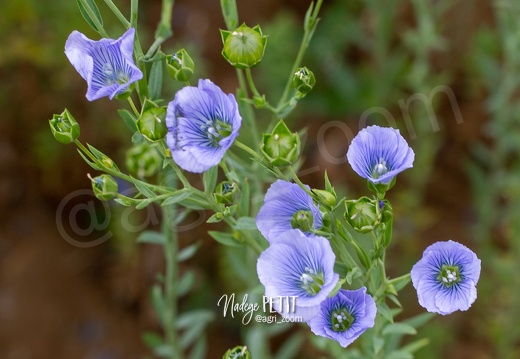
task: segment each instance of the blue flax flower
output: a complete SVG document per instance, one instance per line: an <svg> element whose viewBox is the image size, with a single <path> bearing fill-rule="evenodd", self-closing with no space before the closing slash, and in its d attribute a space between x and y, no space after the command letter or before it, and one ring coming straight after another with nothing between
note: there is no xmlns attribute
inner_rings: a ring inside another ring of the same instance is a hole
<svg viewBox="0 0 520 359"><path fill-rule="evenodd" d="M399 173L413 166L414 157L414 153L405 140L396 129L376 126L370 126L360 131L351 143L347 153L347 158L354 171L360 176L367 179L373 183L380 183L387 184Z"/></svg>
<svg viewBox="0 0 520 359"><path fill-rule="evenodd" d="M68 38L65 45L65 53L71 63L81 76L87 81L88 89L86 96L89 101L92 101L108 95L111 100L116 95L125 92L132 83L143 78L143 74L134 63L133 58L133 49L135 29L130 27L118 40L105 38L98 41L94 41L77 31L73 31Z"/></svg>
<svg viewBox="0 0 520 359"><path fill-rule="evenodd" d="M314 230L321 228L323 224L322 216L318 208L314 203L310 195L303 190L299 185L282 180L278 180L271 185L266 194L264 200L264 204L257 215L256 222L258 228L264 237L271 243L277 240L282 233L290 229L295 228L299 229L308 234Z"/></svg>
<svg viewBox="0 0 520 359"><path fill-rule="evenodd" d="M308 237L299 230L292 229L285 232L259 256L257 264L257 271L260 281L265 286L265 296L273 299L275 309L284 316L301 316L305 322L318 313L320 304L332 290L338 281L339 277L333 270L335 256L327 239L318 236Z"/></svg>
<svg viewBox="0 0 520 359"><path fill-rule="evenodd" d="M218 164L237 136L242 121L235 97L231 94L227 95L217 86L210 81L200 79L197 87L189 86L185 87L176 93L174 100L170 102L167 110L166 123L168 130L166 139L174 161L183 169L190 172L201 173Z"/></svg>
<svg viewBox="0 0 520 359"><path fill-rule="evenodd" d="M462 244L450 240L445 242L437 242L426 248L421 259L414 265L411 271L412 282L417 292L419 304L431 312L446 315L458 310L466 311L477 298L476 285L479 279L481 266L481 261L477 258L476 254Z"/></svg>
<svg viewBox="0 0 520 359"><path fill-rule="evenodd" d="M320 336L335 340L343 347L346 347L354 341L366 330L374 326L377 309L374 300L370 295L366 294L366 288L363 287L357 290L340 290L334 297L330 297L321 303L319 314L312 318L308 323L313 333Z"/></svg>

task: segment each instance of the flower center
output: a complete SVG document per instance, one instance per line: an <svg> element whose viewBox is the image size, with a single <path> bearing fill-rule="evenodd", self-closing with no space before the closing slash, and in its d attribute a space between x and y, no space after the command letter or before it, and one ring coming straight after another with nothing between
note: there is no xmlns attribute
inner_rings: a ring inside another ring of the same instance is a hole
<svg viewBox="0 0 520 359"><path fill-rule="evenodd" d="M204 125L202 126L202 130L206 132L207 136L211 143L214 147L218 147L220 140L229 136L232 131L232 126L219 119L218 119L214 121L209 121Z"/></svg>
<svg viewBox="0 0 520 359"><path fill-rule="evenodd" d="M300 287L312 296L314 296L319 293L324 283L324 276L322 272L317 272L312 269L308 267L305 267L305 271L301 274L300 279L301 282Z"/></svg>
<svg viewBox="0 0 520 359"><path fill-rule="evenodd" d="M462 278L460 274L460 270L459 266L454 266L446 265L446 264L442 266L437 278L444 286L449 288L458 283L462 280Z"/></svg>
<svg viewBox="0 0 520 359"><path fill-rule="evenodd" d="M106 85L120 84L124 84L128 82L129 78L126 74L120 71L115 71L111 63L105 63L102 68L102 72L104 76Z"/></svg>
<svg viewBox="0 0 520 359"><path fill-rule="evenodd" d="M373 167L371 176L373 177L371 178L377 179L388 172L388 169L386 161L382 158L380 158L377 164Z"/></svg>
<svg viewBox="0 0 520 359"><path fill-rule="evenodd" d="M314 226L314 222L312 212L307 210L300 210L294 214L291 220L291 224L292 228L296 229L300 229L301 231L309 233L313 230Z"/></svg>
<svg viewBox="0 0 520 359"><path fill-rule="evenodd" d="M354 321L354 318L349 312L346 308L341 308L334 310L331 314L331 318L332 330L336 332L344 332L348 330L351 326Z"/></svg>

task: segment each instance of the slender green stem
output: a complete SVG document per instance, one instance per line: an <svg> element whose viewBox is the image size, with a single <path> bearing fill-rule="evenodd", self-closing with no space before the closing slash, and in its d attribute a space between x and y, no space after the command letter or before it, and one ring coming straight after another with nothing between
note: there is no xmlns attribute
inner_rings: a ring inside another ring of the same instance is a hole
<svg viewBox="0 0 520 359"><path fill-rule="evenodd" d="M261 97L261 96L254 83L252 76L250 67L245 69L247 81L252 92L254 97Z"/></svg>
<svg viewBox="0 0 520 359"><path fill-rule="evenodd" d="M114 14L125 27L126 28L130 27L130 23L113 2L112 0L104 0L106 4L111 10Z"/></svg>
<svg viewBox="0 0 520 359"><path fill-rule="evenodd" d="M131 97L129 95L128 100L128 101L133 112L136 116L138 118L140 117L140 113L137 109Z"/></svg>
<svg viewBox="0 0 520 359"><path fill-rule="evenodd" d="M251 135L256 146L259 144L260 139L255 118L255 114L250 104L246 100L248 96L247 83L243 73L241 69L236 69L237 77L239 83L240 93L241 97L239 97L240 102L242 105L242 114L248 128L251 132Z"/></svg>
<svg viewBox="0 0 520 359"><path fill-rule="evenodd" d="M314 196L314 195L310 189L304 184L301 181L296 173L292 167L293 166L288 166L289 172L291 176L292 179L308 194L312 197Z"/></svg>
<svg viewBox="0 0 520 359"><path fill-rule="evenodd" d="M174 0L163 0L162 2L161 19L156 30L155 35L155 41L150 47L145 57L146 59L150 59L156 52L163 42L169 38L172 34L171 27L171 23L172 15L174 4Z"/></svg>
<svg viewBox="0 0 520 359"><path fill-rule="evenodd" d="M283 108L288 99L292 84L292 81L294 74L301 65L305 52L311 40L317 25L319 11L324 0L318 0L314 8L309 22L310 28L306 25L304 29L304 35L302 40L294 63L288 78L284 91L276 108L279 112Z"/></svg>
<svg viewBox="0 0 520 359"><path fill-rule="evenodd" d="M244 144L237 140L234 141L234 142L236 146L240 148L245 151L251 155L255 158L259 160L263 160L263 158L255 151L248 146Z"/></svg>
<svg viewBox="0 0 520 359"><path fill-rule="evenodd" d="M177 338L177 332L175 327L177 314L177 301L178 269L177 257L178 251L178 241L177 234L175 230L175 222L171 219L174 217L175 205L168 205L163 207L164 217L162 223L162 232L165 237L165 245L164 252L166 264L164 291L164 300L165 304L164 323L165 340L171 350L170 359L181 359L182 355ZM169 176L165 176L164 180L168 181L168 185L172 188L176 188L176 180Z"/></svg>

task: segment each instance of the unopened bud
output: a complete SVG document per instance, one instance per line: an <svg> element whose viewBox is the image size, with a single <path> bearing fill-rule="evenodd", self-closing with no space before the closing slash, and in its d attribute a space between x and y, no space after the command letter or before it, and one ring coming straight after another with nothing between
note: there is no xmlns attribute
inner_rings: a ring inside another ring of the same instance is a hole
<svg viewBox="0 0 520 359"><path fill-rule="evenodd" d="M61 114L54 114L52 119L49 122L52 133L56 140L63 144L68 144L74 141L79 137L80 133L80 126L74 118L66 108Z"/></svg>
<svg viewBox="0 0 520 359"><path fill-rule="evenodd" d="M102 174L102 175L92 178L89 176L91 180L92 184L92 188L95 195L99 200L107 201L115 197L118 193L118 184L112 176L106 174Z"/></svg>
<svg viewBox="0 0 520 359"><path fill-rule="evenodd" d="M221 35L224 47L222 53L223 57L232 65L237 68L250 68L257 65L262 60L264 53L267 40L267 37L263 35L260 26L256 25L252 29L243 24L233 31L221 30Z"/></svg>
<svg viewBox="0 0 520 359"><path fill-rule="evenodd" d="M144 142L133 147L126 152L126 164L130 172L140 178L149 177L157 173L161 166L161 156L156 149L147 143Z"/></svg>
<svg viewBox="0 0 520 359"><path fill-rule="evenodd" d="M143 112L137 121L136 125L140 133L147 139L153 142L158 141L162 139L166 136L167 130L165 121L166 115L166 109L162 107L152 107Z"/></svg>
<svg viewBox="0 0 520 359"><path fill-rule="evenodd" d="M300 147L301 147L299 135L296 133L291 133L289 129L281 119L270 134L263 134L261 148L261 152L271 165L278 167L283 167L288 166L295 162L300 154Z"/></svg>
<svg viewBox="0 0 520 359"><path fill-rule="evenodd" d="M299 229L304 232L309 233L313 231L314 227L314 221L313 216L311 211L300 210L293 215L291 222L292 228L297 229Z"/></svg>
<svg viewBox="0 0 520 359"><path fill-rule="evenodd" d="M300 68L294 73L292 82L293 86L297 91L297 98L302 98L311 91L314 86L316 82L315 76L312 71L305 67Z"/></svg>
<svg viewBox="0 0 520 359"><path fill-rule="evenodd" d="M237 346L236 348L230 349L224 354L223 359L251 359L252 357L249 351L246 346Z"/></svg>
<svg viewBox="0 0 520 359"><path fill-rule="evenodd" d="M168 72L171 78L181 82L186 82L190 80L194 72L195 65L193 61L185 49L182 49L177 52L173 54L166 56Z"/></svg>
<svg viewBox="0 0 520 359"><path fill-rule="evenodd" d="M217 185L214 195L217 203L223 204L227 206L235 204L240 196L240 190L238 186L235 182L231 181L223 181Z"/></svg>
<svg viewBox="0 0 520 359"><path fill-rule="evenodd" d="M367 197L362 197L357 200L349 200L345 201L345 219L348 224L358 232L365 233L372 231L380 222L381 218L381 214L379 208L379 200L373 200Z"/></svg>

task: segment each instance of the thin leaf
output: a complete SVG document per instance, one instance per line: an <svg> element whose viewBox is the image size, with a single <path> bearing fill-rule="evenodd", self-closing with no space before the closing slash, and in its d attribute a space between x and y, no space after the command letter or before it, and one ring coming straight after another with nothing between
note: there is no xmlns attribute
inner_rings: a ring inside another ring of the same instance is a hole
<svg viewBox="0 0 520 359"><path fill-rule="evenodd" d="M195 282L195 275L193 271L187 271L178 282L177 285L177 297L181 297L188 293L192 288Z"/></svg>
<svg viewBox="0 0 520 359"><path fill-rule="evenodd" d="M136 123L136 119L134 115L129 111L125 109L118 109L118 112L120 116L123 120L124 122L131 131L134 134L137 130Z"/></svg>
<svg viewBox="0 0 520 359"><path fill-rule="evenodd" d="M183 189L173 192L171 196L167 197L161 204L161 206L165 206L173 204L178 203L189 197L192 193L191 190L187 189L188 188L183 188Z"/></svg>
<svg viewBox="0 0 520 359"><path fill-rule="evenodd" d="M237 230L257 230L256 219L252 217L240 217L237 221L235 227L233 227Z"/></svg>
<svg viewBox="0 0 520 359"><path fill-rule="evenodd" d="M102 168L98 166L84 155L81 151L81 150L78 149L78 151L80 155L89 166L96 170L101 171L102 171Z"/></svg>
<svg viewBox="0 0 520 359"><path fill-rule="evenodd" d="M81 14L87 23L96 31L100 30L93 19L94 16L98 22L102 27L103 21L101 15L97 6L94 0L77 0L77 4L79 8Z"/></svg>
<svg viewBox="0 0 520 359"><path fill-rule="evenodd" d="M212 231L208 231L208 234L214 239L218 242L224 245L229 246L235 246L233 247L241 246L241 242L240 244L231 234L222 232Z"/></svg>
<svg viewBox="0 0 520 359"><path fill-rule="evenodd" d="M166 237L162 233L154 231L142 231L136 240L139 243L147 243L164 245L166 242Z"/></svg>
<svg viewBox="0 0 520 359"><path fill-rule="evenodd" d="M150 71L148 83L149 93L151 99L153 100L158 99L161 95L162 86L163 78L163 61L156 61L152 63Z"/></svg>
<svg viewBox="0 0 520 359"><path fill-rule="evenodd" d="M131 179L134 185L138 191L146 197L151 198L157 197L156 194L147 187L146 187L144 183L132 177L131 178Z"/></svg>
<svg viewBox="0 0 520 359"><path fill-rule="evenodd" d="M404 334L413 335L417 334L417 332L415 328L405 323L401 322L402 323L391 323L385 326L382 332L383 335L396 334Z"/></svg>
<svg viewBox="0 0 520 359"><path fill-rule="evenodd" d="M213 193L215 189L218 175L218 166L213 166L203 174L203 183L204 189L206 193Z"/></svg>
<svg viewBox="0 0 520 359"><path fill-rule="evenodd" d="M200 247L202 242L198 241L197 243L191 245L184 248L180 251L179 252L177 256L177 261L180 262L190 259L197 251Z"/></svg>

